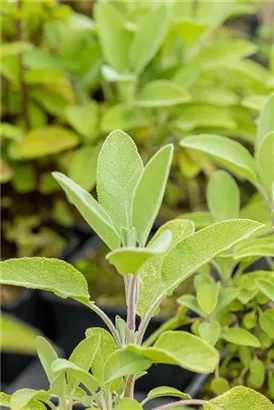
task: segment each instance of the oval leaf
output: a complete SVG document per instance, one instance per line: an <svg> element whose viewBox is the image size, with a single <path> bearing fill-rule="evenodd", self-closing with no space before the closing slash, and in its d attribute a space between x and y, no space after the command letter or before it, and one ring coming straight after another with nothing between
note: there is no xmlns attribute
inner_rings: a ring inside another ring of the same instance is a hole
<svg viewBox="0 0 274 410"><path fill-rule="evenodd" d="M152 249L146 248L120 248L112 252L108 253L106 257L112 265L114 265L118 272L123 275L130 274L136 274L144 263L150 258L156 254L157 252Z"/></svg>
<svg viewBox="0 0 274 410"><path fill-rule="evenodd" d="M207 203L210 211L213 217L215 222L220 222L224 220L237 218L239 216L240 204L240 194L238 186L233 177L230 176L227 172L223 171L216 171L212 176L209 181L207 188Z"/></svg>
<svg viewBox="0 0 274 410"><path fill-rule="evenodd" d="M183 88L177 84L171 81L165 80L155 80L145 85L140 91L136 98L135 104L139 107L166 107L176 105L188 101L190 97L188 92Z"/></svg>
<svg viewBox="0 0 274 410"><path fill-rule="evenodd" d="M98 147L87 145L86 147L85 145L75 151L68 172L68 176L85 190L90 191L94 188L96 180L96 173L98 153Z"/></svg>
<svg viewBox="0 0 274 410"><path fill-rule="evenodd" d="M220 287L220 282L216 283L209 283L203 282L198 286L197 293L197 300L199 305L203 312L204 312L208 315L212 313L214 310L217 304L219 291Z"/></svg>
<svg viewBox="0 0 274 410"><path fill-rule="evenodd" d="M106 211L98 203L91 195L77 184L70 179L64 175L58 172L54 172L52 175L65 191L69 199L76 207L81 214L87 222L108 246L112 249L118 248L120 245L120 239L118 234L113 226L110 218Z"/></svg>
<svg viewBox="0 0 274 410"><path fill-rule="evenodd" d="M252 334L246 330L241 328L235 328L237 327L233 328L230 328L225 331L221 334L221 337L225 340L231 343L233 343L239 345L255 347L260 347L260 343L258 339Z"/></svg>
<svg viewBox="0 0 274 410"><path fill-rule="evenodd" d="M35 289L45 290L53 293L62 298L72 298L89 306L90 303L87 283L84 277L80 272L70 265L62 260L38 257L27 258L11 259L1 262L1 283L9 285L18 286Z"/></svg>
<svg viewBox="0 0 274 410"><path fill-rule="evenodd" d="M124 398L115 406L114 410L142 410L142 407L140 403L136 400L129 398Z"/></svg>
<svg viewBox="0 0 274 410"><path fill-rule="evenodd" d="M70 125L78 132L85 137L86 141L93 141L96 136L98 130L99 110L98 105L95 101L91 101L86 104L78 106L74 105L66 107L65 111L65 115Z"/></svg>
<svg viewBox="0 0 274 410"><path fill-rule="evenodd" d="M25 389L20 389L13 393L10 400L10 406L12 410L20 410L26 407L30 402L34 400L49 401L50 399L50 394L47 392L43 390L36 390L24 388Z"/></svg>
<svg viewBox="0 0 274 410"><path fill-rule="evenodd" d="M136 228L138 241L141 244L145 244L148 236L161 205L164 194L171 165L173 150L173 145L167 145L160 149L150 160L147 164L141 177L138 183L134 194L132 210L132 218L133 224Z"/></svg>
<svg viewBox="0 0 274 410"><path fill-rule="evenodd" d="M198 150L205 152L212 156L221 163L241 177L248 179L251 183L256 183L257 179L255 162L247 150L239 143L228 138L216 135L204 134L188 137L179 142L181 146Z"/></svg>
<svg viewBox="0 0 274 410"><path fill-rule="evenodd" d="M54 379L54 374L51 368L53 362L57 359L58 359L58 356L51 344L43 337L37 337L37 339L36 343L38 356L41 363L49 381L50 382Z"/></svg>
<svg viewBox="0 0 274 410"><path fill-rule="evenodd" d="M153 389L149 391L149 392L146 399L142 402L142 405L148 401L156 398L163 397L178 397L184 399L190 399L191 397L190 395L186 394L175 388L167 386L162 386Z"/></svg>
<svg viewBox="0 0 274 410"><path fill-rule="evenodd" d="M270 133L266 135L257 152L256 159L258 167L258 171L261 182L268 194L271 199L272 193L272 185L274 182L274 168L273 164L274 152L274 132L270 132Z"/></svg>
<svg viewBox="0 0 274 410"><path fill-rule="evenodd" d="M256 279L256 283L261 292L266 296L272 301L274 302L274 287L273 283L271 283L267 281L258 279L257 281Z"/></svg>

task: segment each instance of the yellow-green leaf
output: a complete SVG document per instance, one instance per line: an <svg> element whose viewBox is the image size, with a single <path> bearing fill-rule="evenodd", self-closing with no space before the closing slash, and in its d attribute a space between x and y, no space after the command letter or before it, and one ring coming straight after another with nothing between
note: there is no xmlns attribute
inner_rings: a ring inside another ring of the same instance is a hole
<svg viewBox="0 0 274 410"><path fill-rule="evenodd" d="M135 103L138 107L166 107L180 104L190 99L189 93L183 88L174 82L167 80L156 80L150 82L143 87L137 95Z"/></svg>

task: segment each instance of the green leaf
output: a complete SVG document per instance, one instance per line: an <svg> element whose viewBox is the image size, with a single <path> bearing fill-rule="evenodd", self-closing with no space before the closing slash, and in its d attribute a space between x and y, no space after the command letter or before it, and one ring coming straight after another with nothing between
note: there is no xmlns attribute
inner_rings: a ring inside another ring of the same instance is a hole
<svg viewBox="0 0 274 410"><path fill-rule="evenodd" d="M12 410L20 410L25 408L31 401L35 400L39 400L44 401L46 402L50 400L50 394L47 392L43 390L38 390L28 389L24 388L26 389L20 389L13 393L10 400L10 406Z"/></svg>
<svg viewBox="0 0 274 410"><path fill-rule="evenodd" d="M219 405L222 410L249 410L254 408L254 403L256 403L256 408L262 410L274 410L274 405L268 399L261 394L249 388L242 386L236 386L227 392L222 395L215 398L211 400L204 406L206 410L215 410L217 407L211 407L211 404L215 405Z"/></svg>
<svg viewBox="0 0 274 410"><path fill-rule="evenodd" d="M189 93L183 88L179 85L174 82L167 80L156 80L150 82L143 87L137 95L136 98L135 105L139 107L165 107L177 105L189 100L190 98Z"/></svg>
<svg viewBox="0 0 274 410"><path fill-rule="evenodd" d="M238 294L239 293L237 289L233 288L226 288L224 289L220 289L220 291L218 297L217 306L216 304L215 313L216 313L222 310L226 307L237 298Z"/></svg>
<svg viewBox="0 0 274 410"><path fill-rule="evenodd" d="M260 389L264 383L265 377L265 366L263 362L257 358L254 358L251 362L249 366L249 375L247 381L251 386L257 389Z"/></svg>
<svg viewBox="0 0 274 410"><path fill-rule="evenodd" d="M274 182L274 169L273 165L274 149L274 132L270 132L270 133L266 135L260 146L257 151L256 160L257 163L259 176L262 184L267 192L270 199L272 195L272 185Z"/></svg>
<svg viewBox="0 0 274 410"><path fill-rule="evenodd" d="M195 225L196 230L198 230L206 227L214 223L214 221L211 214L208 212L194 212L190 213L187 213L179 216L180 219L187 219L193 221Z"/></svg>
<svg viewBox="0 0 274 410"><path fill-rule="evenodd" d="M97 351L91 366L92 372L94 376L100 384L103 384L105 380L104 375L104 368L105 364L110 356L118 349L112 337L109 332L104 329L100 328L90 328L86 330L86 337L90 337L96 335L100 335L101 337L100 343Z"/></svg>
<svg viewBox="0 0 274 410"><path fill-rule="evenodd" d="M85 371L88 372L93 362L95 356L98 350L101 339L101 334L96 335L92 336L86 338L79 343L73 351L69 358L69 361L75 364ZM75 387L77 380L73 375L68 375L67 379L69 391L72 391Z"/></svg>
<svg viewBox="0 0 274 410"><path fill-rule="evenodd" d="M179 304L185 306L192 311L196 313L201 317L206 317L206 314L201 310L199 306L196 298L192 295L187 295L187 294L178 298L177 301Z"/></svg>
<svg viewBox="0 0 274 410"><path fill-rule="evenodd" d="M131 42L131 35L128 30L126 30L123 16L118 11L118 10L109 3L101 2L95 5L95 20L100 39L100 42L104 56L109 65L119 72L127 71L129 64L129 50Z"/></svg>
<svg viewBox="0 0 274 410"><path fill-rule="evenodd" d="M158 297L161 293L165 293L165 288L161 276L161 267L164 255L155 255L154 257L149 259L141 268L139 273L141 278L140 283L140 294L137 309L138 314L142 317L144 316L151 305ZM161 226L149 243L149 246L156 242L159 237L167 230L172 231L172 241L170 245L170 249L185 237L194 233L195 229L194 225L191 221L176 219L177 220L172 220Z"/></svg>
<svg viewBox="0 0 274 410"><path fill-rule="evenodd" d="M225 378L219 377L213 379L210 385L211 388L216 395L219 395L224 393L229 390L229 384L228 382Z"/></svg>
<svg viewBox="0 0 274 410"><path fill-rule="evenodd" d="M118 378L126 376L140 372L148 369L152 365L151 361L132 352L127 351L123 350L118 350L113 353L109 357L105 364L104 369L104 379L106 384L111 382Z"/></svg>
<svg viewBox="0 0 274 410"><path fill-rule="evenodd" d="M115 406L114 410L142 410L142 407L138 401L130 398L124 398Z"/></svg>
<svg viewBox="0 0 274 410"><path fill-rule="evenodd" d="M14 175L13 169L10 166L7 161L5 161L2 157L0 165L0 182L2 183L6 183L12 179Z"/></svg>
<svg viewBox="0 0 274 410"><path fill-rule="evenodd" d="M50 382L52 381L55 376L51 368L52 363L58 358L58 356L51 344L43 337L37 337L36 344L38 356L41 363L49 381Z"/></svg>
<svg viewBox="0 0 274 410"><path fill-rule="evenodd" d="M242 105L246 107L251 108L257 111L262 111L266 101L266 97L262 95L252 95L244 98L241 102Z"/></svg>
<svg viewBox="0 0 274 410"><path fill-rule="evenodd" d="M145 244L146 241L155 219L159 211L164 194L167 182L173 154L173 145L166 145L157 152L150 160L147 164L137 185L134 193L132 209L132 218L133 224L136 228L138 241L141 244Z"/></svg>
<svg viewBox="0 0 274 410"><path fill-rule="evenodd" d="M14 125L8 123L2 122L0 126L0 130L1 136L2 138L7 139L13 140L18 142L22 141L24 133L21 128L18 127Z"/></svg>
<svg viewBox="0 0 274 410"><path fill-rule="evenodd" d="M34 68L36 69L32 69L25 72L24 79L25 83L30 85L47 84L47 83L51 84L66 81L66 76L59 70L54 69L50 68Z"/></svg>
<svg viewBox="0 0 274 410"><path fill-rule="evenodd" d="M244 329L236 327L232 328L230 328L225 331L222 332L221 337L223 339L227 341L228 342L233 343L239 345L255 347L260 347L260 343L258 339L252 334L248 331Z"/></svg>
<svg viewBox="0 0 274 410"><path fill-rule="evenodd" d="M269 96L260 115L258 122L257 134L256 141L256 152L258 151L262 144L267 134L272 133L274 129L274 93L273 93L269 95Z"/></svg>
<svg viewBox="0 0 274 410"><path fill-rule="evenodd" d="M236 249L235 253L234 254L234 259L236 260L240 260L245 259L249 257L254 257L254 256L259 258L263 256L267 256L271 257L274 256L274 245L273 238L271 235L266 237L258 238L252 240L247 244L239 249Z"/></svg>
<svg viewBox="0 0 274 410"><path fill-rule="evenodd" d="M261 224L250 220L238 219L240 220L231 220L218 223L211 225L184 239L173 248L165 255L162 267L162 277L167 290L172 290L201 266L225 250L230 248L237 243L261 227Z"/></svg>
<svg viewBox="0 0 274 410"><path fill-rule="evenodd" d="M49 291L62 298L72 298L89 306L90 303L87 283L83 275L73 267L62 260L38 257L27 258L11 259L1 262L1 283L9 285L18 286Z"/></svg>
<svg viewBox="0 0 274 410"><path fill-rule="evenodd" d="M52 175L65 191L69 199L76 207L81 214L87 222L101 238L107 245L110 249L114 249L120 247L120 239L118 234L112 224L112 222L108 214L96 200L86 191L74 182L64 175L58 172L54 172Z"/></svg>
<svg viewBox="0 0 274 410"><path fill-rule="evenodd" d="M3 392L0 392L0 405L6 407L10 408L10 395L7 394Z"/></svg>
<svg viewBox="0 0 274 410"><path fill-rule="evenodd" d="M225 171L216 171L211 177L208 184L207 189L207 203L210 211L213 216L215 222L220 222L224 220L237 218L239 216L240 204L240 194L238 186L233 177Z"/></svg>
<svg viewBox="0 0 274 410"><path fill-rule="evenodd" d="M136 33L131 44L129 57L130 61L130 66L133 72L140 73L156 54L160 47L164 39L167 32L169 20L169 15L167 7L164 5L159 5L159 6L150 10L144 17L139 25ZM151 30L152 26L154 30Z"/></svg>
<svg viewBox="0 0 274 410"><path fill-rule="evenodd" d="M2 44L1 47L0 51L1 59L3 60L7 58L19 55L25 53L33 48L33 45L27 42L21 41L13 41L15 42L11 42L4 44Z"/></svg>
<svg viewBox="0 0 274 410"><path fill-rule="evenodd" d="M268 309L266 310L260 314L259 321L260 326L263 331L272 339L274 339L274 310L272 309Z"/></svg>
<svg viewBox="0 0 274 410"><path fill-rule="evenodd" d="M193 136L183 139L180 143L181 146L198 150L209 154L210 155L223 165L234 172L241 177L248 179L251 183L256 183L257 179L255 162L247 150L239 143L228 138L216 135L204 134Z"/></svg>
<svg viewBox="0 0 274 410"><path fill-rule="evenodd" d="M151 248L133 248L128 247L126 248L120 248L113 251L107 254L106 258L110 264L114 265L118 272L123 275L132 274L136 274L140 269L145 262L156 254L162 253L161 252ZM165 249L164 247L163 253Z"/></svg>
<svg viewBox="0 0 274 410"><path fill-rule="evenodd" d="M126 105L127 104L118 104L108 108L106 111L105 111L101 120L100 127L103 132L109 132L115 129L131 130L131 129L143 127L147 127L149 123L147 115L140 108Z"/></svg>
<svg viewBox="0 0 274 410"><path fill-rule="evenodd" d="M36 354L36 338L39 334L39 332L27 324L22 322L15 318L4 313L1 313L1 341L0 339L1 350L3 351L27 354L34 355Z"/></svg>
<svg viewBox="0 0 274 410"><path fill-rule="evenodd" d="M52 368L53 372L57 373L67 373L67 374L72 376L80 382L85 385L90 392L96 391L98 387L98 383L94 376L92 376L92 375L75 364L65 359L57 359L52 363Z"/></svg>
<svg viewBox="0 0 274 410"><path fill-rule="evenodd" d="M156 398L163 397L178 397L184 399L189 399L192 397L191 396L185 393L184 393L177 389L169 386L161 386L150 390L145 400L143 400L142 405L143 405L148 401Z"/></svg>
<svg viewBox="0 0 274 410"><path fill-rule="evenodd" d="M96 173L98 153L99 153L98 147L90 146L85 146L85 145L75 151L68 171L68 176L85 190L89 191L93 189L95 185L96 181Z"/></svg>
<svg viewBox="0 0 274 410"><path fill-rule="evenodd" d="M213 346L216 344L219 338L221 330L220 324L216 321L212 322L205 322L205 321L200 324L199 329L199 334L202 339L209 343Z"/></svg>
<svg viewBox="0 0 274 410"><path fill-rule="evenodd" d="M199 285L197 291L197 300L199 305L203 312L204 312L208 315L212 313L214 310L217 304L219 291L220 289L220 282L214 283L208 283L204 282Z"/></svg>
<svg viewBox="0 0 274 410"><path fill-rule="evenodd" d="M256 283L261 292L268 298L273 302L274 302L274 287L273 283L268 282L268 281L258 279L257 278Z"/></svg>
<svg viewBox="0 0 274 410"><path fill-rule="evenodd" d="M94 101L90 101L83 105L75 106L77 105L67 106L65 110L65 115L67 120L72 127L78 132L85 137L85 141L92 142L95 138L98 132L99 113L99 109L98 104Z"/></svg>
<svg viewBox="0 0 274 410"><path fill-rule="evenodd" d="M119 232L123 226L128 229L132 229L131 211L134 192L139 179L143 171L143 165L135 144L131 138L127 134L120 130L115 130L109 134L103 145L98 158L97 171L97 190L99 203L109 215L117 231Z"/></svg>
<svg viewBox="0 0 274 410"><path fill-rule="evenodd" d="M183 331L167 331L159 337L153 347L149 347L147 348L135 345L129 345L126 349L149 359L154 363L163 363L177 365L192 371L199 373L209 373L213 371L218 364L219 358L218 352L210 345L198 337ZM190 352L190 345L191 347L191 355Z"/></svg>
<svg viewBox="0 0 274 410"><path fill-rule="evenodd" d="M65 128L60 126L51 125L45 127L33 129L26 135L22 144L21 145L21 151L24 157L29 159L34 158L38 158L59 153L65 150L71 149L78 145L78 136L73 132Z"/></svg>

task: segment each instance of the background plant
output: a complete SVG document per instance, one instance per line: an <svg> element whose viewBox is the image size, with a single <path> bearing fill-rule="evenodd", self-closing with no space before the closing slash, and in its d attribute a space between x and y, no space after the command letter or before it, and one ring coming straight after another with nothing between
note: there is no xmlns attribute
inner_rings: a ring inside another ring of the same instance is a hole
<svg viewBox="0 0 274 410"><path fill-rule="evenodd" d="M63 174L55 173L55 177L65 191L69 199L110 248L107 258L124 278L127 307L127 323L118 317L114 325L100 308L91 301L84 277L72 266L60 260L35 257L31 258L12 259L2 262L1 283L50 291L63 298L71 297L99 314L110 332L100 328L87 329L86 336L75 349L68 360L59 358L50 343L40 336L37 340L37 349L40 360L50 382L49 391L25 389L18 390L11 396L1 393L1 405L12 409L45 408L45 403L52 408L56 408L51 399L57 398L59 408L69 410L79 401L87 408L98 407L102 409L141 409L142 405L133 398L135 378L142 376L153 363L175 364L199 373L212 372L219 363L218 351L203 339L184 331L165 331L150 348L142 345L145 332L150 319L163 299L184 280L207 262L263 227L257 222L245 219L235 219L214 224L195 233L192 221L171 221L161 227L149 242L148 236L161 204L172 159L173 147L167 144L156 153L144 167L133 141L122 131L116 130L108 136L100 152L97 168L97 180L98 202L86 191ZM259 393L244 387L237 387L210 401L196 400L181 392L168 387L160 387L150 392L145 401L164 395L182 398L181 402L160 407L161 410L180 405L203 405L205 409L214 409L220 405L228 409L249 409L254 399L263 410L273 409L271 402ZM152 298L149 283L153 275L155 286ZM136 329L136 311L141 317L140 326ZM89 395L80 385L88 389ZM119 199L121 206L115 206Z"/></svg>

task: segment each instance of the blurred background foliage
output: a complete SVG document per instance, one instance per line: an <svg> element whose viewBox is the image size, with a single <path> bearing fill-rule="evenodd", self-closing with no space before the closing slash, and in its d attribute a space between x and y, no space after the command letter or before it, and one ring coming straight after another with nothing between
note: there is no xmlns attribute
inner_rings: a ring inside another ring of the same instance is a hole
<svg viewBox="0 0 274 410"><path fill-rule="evenodd" d="M3 257L31 255L58 256L65 247L70 227L84 224L66 202L50 173L55 170L63 171L83 187L91 191L94 187L97 156L103 140L112 129L122 128L136 140L145 161L165 142L174 142L176 150L172 171L161 215L163 221L180 213L205 209L205 183L215 170L215 165L206 154L192 151L178 146L179 140L193 133L207 132L218 133L237 139L252 151L256 130L255 121L267 95L273 87L272 13L268 2L231 0L222 2L184 1L149 2L113 1L72 1L41 0L36 2L20 0L13 1L1 0L2 45L1 49L2 109L1 139L2 149L1 167L3 231ZM250 185L239 182L242 190L242 199L245 204L252 192Z"/></svg>

